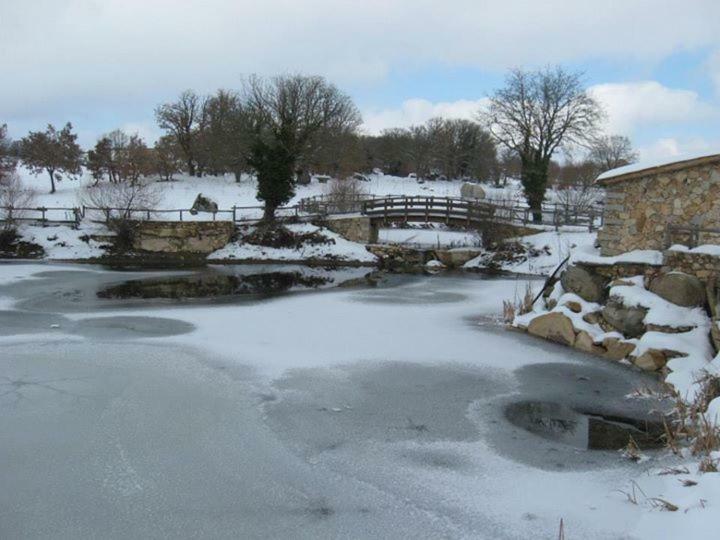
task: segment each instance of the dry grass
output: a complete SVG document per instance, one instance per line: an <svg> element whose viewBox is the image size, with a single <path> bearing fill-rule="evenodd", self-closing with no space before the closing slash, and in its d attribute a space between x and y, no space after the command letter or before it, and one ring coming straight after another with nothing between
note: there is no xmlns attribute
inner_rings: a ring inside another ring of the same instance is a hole
<svg viewBox="0 0 720 540"><path fill-rule="evenodd" d="M632 436L630 436L627 446L623 449L622 454L626 458L636 462L640 461L642 455L639 447L636 442Z"/></svg>
<svg viewBox="0 0 720 540"><path fill-rule="evenodd" d="M700 390L693 402L688 402L676 393L674 394L675 406L669 418L665 420L665 438L666 446L676 455L682 455L683 448L689 448L693 456L701 457L699 468L700 472L718 472L718 459L712 458L712 453L720 449L720 426L705 414L708 404L720 394L720 378L709 374L705 374L695 382L700 386Z"/></svg>
<svg viewBox="0 0 720 540"><path fill-rule="evenodd" d="M503 321L508 324L511 324L514 320L516 316L525 314L531 312L533 307L534 293L532 285L530 282L526 282L524 294L521 296L516 292L515 298L512 300L503 300Z"/></svg>

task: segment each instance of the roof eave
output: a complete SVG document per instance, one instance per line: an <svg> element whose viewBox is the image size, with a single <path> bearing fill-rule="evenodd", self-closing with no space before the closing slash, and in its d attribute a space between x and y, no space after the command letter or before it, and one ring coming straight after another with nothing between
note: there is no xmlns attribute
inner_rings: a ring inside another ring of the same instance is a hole
<svg viewBox="0 0 720 540"><path fill-rule="evenodd" d="M707 156L674 162L662 165L650 167L643 169L613 176L606 177L601 179L596 179L595 184L602 186L624 182L642 177L655 175L667 172L672 172L688 168L699 166L716 162L720 162L720 153L715 155Z"/></svg>

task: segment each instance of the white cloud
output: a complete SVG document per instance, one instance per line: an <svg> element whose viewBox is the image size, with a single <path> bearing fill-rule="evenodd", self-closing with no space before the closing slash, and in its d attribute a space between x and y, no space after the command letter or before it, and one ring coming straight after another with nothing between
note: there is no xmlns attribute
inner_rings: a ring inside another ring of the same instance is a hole
<svg viewBox="0 0 720 540"><path fill-rule="evenodd" d="M593 86L589 90L604 106L607 113L607 132L631 135L639 128L669 124L689 123L701 120L716 118L720 115L717 108L701 100L697 92L690 90L669 88L655 81L643 81L639 82L602 84Z"/></svg>
<svg viewBox="0 0 720 540"><path fill-rule="evenodd" d="M487 104L487 99L473 100L461 100L450 102L441 102L433 103L425 99L414 98L404 101L398 109L386 109L378 111L365 111L363 115L364 123L362 127L364 131L370 134L378 134L384 129L396 127L407 127L422 124L433 117L472 119L476 117L479 110Z"/></svg>
<svg viewBox="0 0 720 540"><path fill-rule="evenodd" d="M653 162L671 157L676 157L686 155L694 155L704 153L711 154L716 153L720 153L720 140L710 140L703 138L696 138L682 139L670 137L668 138L661 138L639 148L640 160L643 162Z"/></svg>
<svg viewBox="0 0 720 540"><path fill-rule="evenodd" d="M0 116L43 107L55 109L60 102L99 99L109 103L173 96L188 86L202 91L238 84L241 73L298 71L324 74L342 85L380 81L391 69L414 69L437 65L502 70L511 66L571 62L600 58L614 60L638 59L655 61L679 50L720 45L717 23L720 18L720 3L715 0L631 0L603 3L600 10L596 1L558 0L531 2L524 0L392 0L339 1L335 0L182 0L2 0L0 7L0 72L9 84L0 85Z"/></svg>

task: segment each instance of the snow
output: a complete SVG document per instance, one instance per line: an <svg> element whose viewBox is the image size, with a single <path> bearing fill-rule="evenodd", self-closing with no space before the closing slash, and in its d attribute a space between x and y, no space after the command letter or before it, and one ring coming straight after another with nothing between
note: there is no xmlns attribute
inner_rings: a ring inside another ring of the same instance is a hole
<svg viewBox="0 0 720 540"><path fill-rule="evenodd" d="M562 227L557 231L548 231L530 235L515 239L527 248L528 256L519 262L505 261L501 266L501 270L520 274L537 275L550 275L567 256L579 250L591 249L596 239L596 234L585 231L580 231L573 227ZM493 253L483 253L464 265L464 269L475 269L485 267ZM513 238L507 241L512 242Z"/></svg>
<svg viewBox="0 0 720 540"><path fill-rule="evenodd" d="M663 156L652 160L646 160L607 171L599 175L597 180L602 180L632 173L643 171L670 164L693 160L705 157L717 156L720 155L720 148L716 151L711 151L707 150L699 152Z"/></svg>
<svg viewBox="0 0 720 540"><path fill-rule="evenodd" d="M207 256L210 261L225 260L241 261L246 260L300 261L311 259L332 259L369 264L377 263L377 257L368 251L363 244L349 241L338 234L326 229L309 224L291 224L286 227L294 233L305 233L316 232L334 242L329 244L311 244L305 245L298 249L279 248L243 243L233 242Z"/></svg>
<svg viewBox="0 0 720 540"><path fill-rule="evenodd" d="M256 197L257 189L256 181L252 177L244 175L240 182L236 182L234 175L193 177L186 175L176 175L173 182L159 182L155 185L162 193L162 198L158 205L158 209L190 209L199 192L217 203L220 210L230 210L232 206L245 207L258 207L263 205ZM360 186L369 193L379 196L389 195L428 196L446 196L459 197L462 181L439 181L420 183L411 179L380 174L370 174L368 182L361 182ZM46 175L33 176L26 168L20 166L17 171L24 186L34 190L36 194L33 206L60 207L76 207L81 205L81 192L83 187L95 182L86 171L78 180L64 179L59 183L55 194L48 194L49 181ZM296 205L300 199L328 193L331 185L314 180L308 185L298 185L294 196L287 206ZM250 216L251 212L247 209L246 213Z"/></svg>
<svg viewBox="0 0 720 540"><path fill-rule="evenodd" d="M80 260L101 257L106 252L99 246L103 244L87 238L91 234L98 234L109 235L109 231L102 225L91 223L84 223L81 228L75 229L68 225L49 225L45 227L37 225L23 224L19 227L19 233L25 241L29 241L42 246L45 251L45 258L52 260Z"/></svg>
<svg viewBox="0 0 720 540"><path fill-rule="evenodd" d="M609 296L621 299L623 304L628 307L637 306L648 308L648 312L645 318L645 323L661 326L676 327L702 327L709 332L709 320L702 308L692 308L682 307L667 301L644 288L642 275L622 280L636 284L632 286L618 285L609 288Z"/></svg>
<svg viewBox="0 0 720 540"><path fill-rule="evenodd" d="M378 231L378 242L384 244L401 244L427 248L438 247L476 247L480 245L481 241L480 235L474 231L458 231L448 230L438 227L430 228L383 228Z"/></svg>
<svg viewBox="0 0 720 540"><path fill-rule="evenodd" d="M720 257L720 245L707 244L705 245L701 245L694 248L689 248L683 245L674 245L670 247L669 251L685 252L683 253L697 254L708 255Z"/></svg>
<svg viewBox="0 0 720 540"><path fill-rule="evenodd" d="M663 255L661 251L653 250L635 250L614 256L601 256L598 249L587 245L575 252L571 258L570 263L585 263L603 265L611 265L623 263L630 264L644 264L658 266L663 264Z"/></svg>

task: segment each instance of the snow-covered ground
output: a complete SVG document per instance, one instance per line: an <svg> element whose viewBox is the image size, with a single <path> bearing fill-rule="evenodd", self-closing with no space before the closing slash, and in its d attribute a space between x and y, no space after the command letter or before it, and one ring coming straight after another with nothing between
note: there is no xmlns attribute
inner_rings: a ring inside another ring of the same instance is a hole
<svg viewBox="0 0 720 540"><path fill-rule="evenodd" d="M174 182L157 182L157 187L162 194L158 209L190 209L199 192L216 202L221 210L228 210L233 206L244 207L263 205L256 197L257 189L255 180L249 176L244 176L240 183L236 182L233 175L194 177L183 175L176 175ZM76 207L82 204L82 187L93 183L91 176L86 173L76 180L64 179L57 184L56 194L49 194L49 180L46 175L35 176L20 166L18 172L24 187L35 190L35 206L56 207ZM360 184L365 191L379 196L386 195L409 195L460 196L461 181L439 181L419 183L414 179L375 174L371 174L370 181ZM303 198L326 194L330 188L328 183L320 183L314 178L310 185L298 185L294 196L287 206L292 206ZM516 193L516 189L508 188L507 193Z"/></svg>
<svg viewBox="0 0 720 540"><path fill-rule="evenodd" d="M192 177L179 173L173 182L158 182L157 187L163 193L158 209L189 209L199 192L217 202L220 209L228 210L235 206L242 207L261 206L256 197L256 181L250 176L244 175L240 183L236 182L233 175ZM374 173L367 175L369 182L359 182L365 192L378 196L395 195L460 197L461 180L419 182L415 179ZM21 165L17 171L23 186L35 191L35 206L56 207L76 207L82 205L82 188L95 182L87 172L76 179L64 179L57 184L56 194L49 194L49 180L46 174L34 175ZM488 184L481 184L488 200L514 201L524 205L522 186L518 180L509 179L505 187L494 187ZM327 194L330 189L329 183L320 183L314 177L310 185L297 185L296 194L287 206L295 205L303 198ZM560 202L561 197L555 190L549 189L546 194L546 203Z"/></svg>
<svg viewBox="0 0 720 540"><path fill-rule="evenodd" d="M501 262L499 270L521 274L538 275L550 275L567 257L577 253L583 253L587 255L600 253L594 246L597 234L575 227L562 227L558 230L543 231L514 239L508 239L509 243L516 242L520 243L524 252L517 260L512 259ZM494 252L486 252L473 259L464 265L464 269L471 270L484 268L494 256Z"/></svg>
<svg viewBox="0 0 720 540"><path fill-rule="evenodd" d="M97 286L142 276L66 266L0 264L0 296L3 300L0 369L0 484L13 488L0 490L3 536L212 537L328 537L417 538L557 538L561 518L568 538L691 538L679 531L695 530L698 539L714 515L710 476L695 477L700 486L682 489L681 511L667 514L644 503L632 505L620 491L631 479L648 494L658 495L678 478L657 477L660 455L636 464L613 452L589 451L546 440L508 423L503 411L507 403L525 399L578 399L632 402L631 389L652 381L621 366L500 329L497 324L467 324L478 317L494 317L502 300L513 296L518 282L454 277L418 277L377 288L344 289L222 304L148 302L145 307L103 302L94 295Z"/></svg>
<svg viewBox="0 0 720 540"><path fill-rule="evenodd" d="M318 233L328 239L331 243L305 245L298 249L284 248L276 248L239 242L233 242L209 255L208 260L232 260L236 261L249 260L296 261L304 261L312 259L333 259L341 261L351 261L373 265L377 262L377 257L368 251L363 244L349 241L336 233L310 224L291 224L286 227L295 234Z"/></svg>

